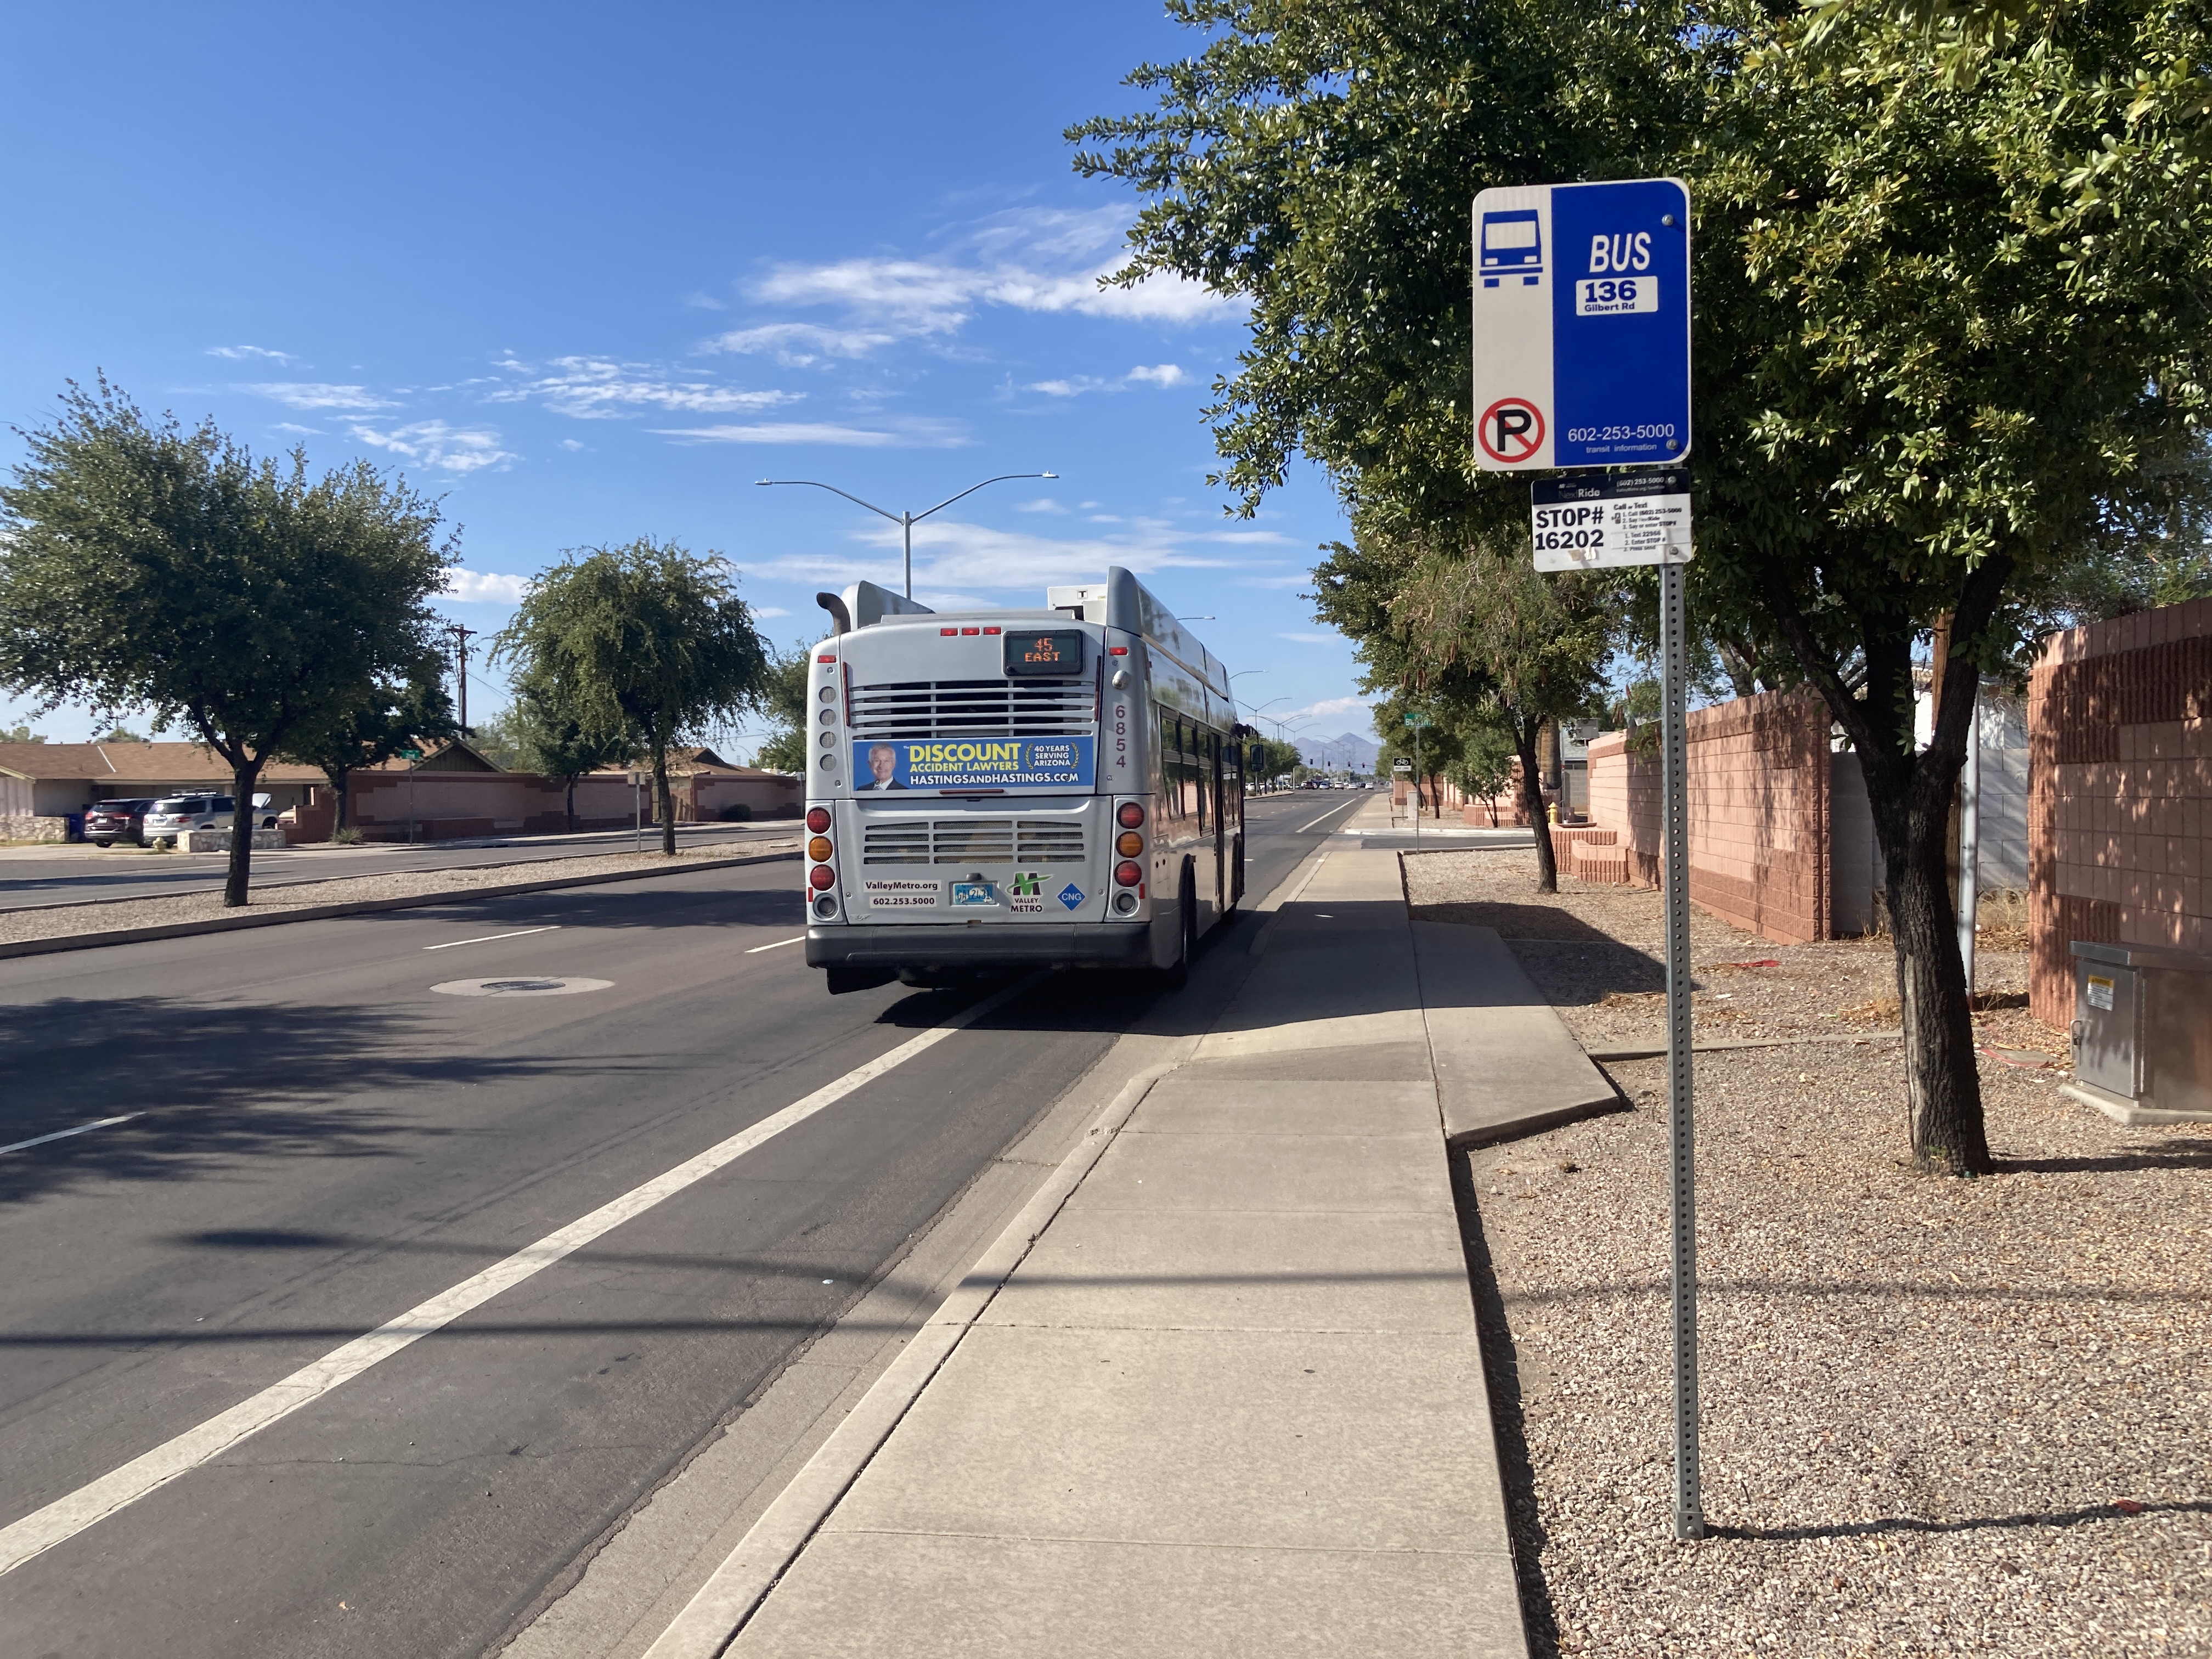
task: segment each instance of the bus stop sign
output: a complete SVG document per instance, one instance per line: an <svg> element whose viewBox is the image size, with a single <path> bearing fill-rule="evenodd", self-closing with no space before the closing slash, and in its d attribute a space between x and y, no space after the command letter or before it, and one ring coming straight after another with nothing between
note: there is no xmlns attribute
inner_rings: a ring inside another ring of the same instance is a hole
<svg viewBox="0 0 2212 1659"><path fill-rule="evenodd" d="M1481 191L1474 202L1474 376L1477 467L1492 472L1680 463L1691 450L1689 205L1686 187L1676 179L1656 179L1595 184L1500 187Z"/></svg>

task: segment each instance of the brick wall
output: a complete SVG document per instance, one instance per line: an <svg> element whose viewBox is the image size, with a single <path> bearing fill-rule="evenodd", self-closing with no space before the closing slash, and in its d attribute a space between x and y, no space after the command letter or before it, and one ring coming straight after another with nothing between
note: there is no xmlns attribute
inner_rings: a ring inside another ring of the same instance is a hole
<svg viewBox="0 0 2212 1659"><path fill-rule="evenodd" d="M2063 1028L2073 1018L2070 943L2080 939L2212 951L2212 599L2092 624L2052 636L2031 678L2029 697L2029 888L2031 898L2031 1007L2039 1020Z"/></svg>
<svg viewBox="0 0 2212 1659"><path fill-rule="evenodd" d="M1831 750L1829 717L1824 704L1802 696L1770 693L1692 712L1687 718L1691 899L1708 913L1780 943L1813 942L1863 927L1867 896L1838 891L1838 843L1854 848L1870 836L1863 796L1836 789L1842 767ZM1657 753L1630 753L1625 734L1612 732L1589 744L1591 818L1611 836L1591 836L1572 845L1562 866L1582 878L1657 885L1662 872L1661 767ZM1845 860L1845 869L1856 872L1864 860Z"/></svg>

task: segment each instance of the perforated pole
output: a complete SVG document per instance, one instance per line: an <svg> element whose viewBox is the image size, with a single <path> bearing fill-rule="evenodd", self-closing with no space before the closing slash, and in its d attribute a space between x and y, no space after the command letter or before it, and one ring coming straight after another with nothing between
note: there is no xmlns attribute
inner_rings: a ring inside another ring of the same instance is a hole
<svg viewBox="0 0 2212 1659"><path fill-rule="evenodd" d="M1702 1539L1706 1530L1702 1510L1698 1395L1692 1051L1686 717L1686 653L1683 572L1679 563L1661 563L1662 713L1671 1206L1671 1300L1674 1365L1674 1529L1678 1540Z"/></svg>

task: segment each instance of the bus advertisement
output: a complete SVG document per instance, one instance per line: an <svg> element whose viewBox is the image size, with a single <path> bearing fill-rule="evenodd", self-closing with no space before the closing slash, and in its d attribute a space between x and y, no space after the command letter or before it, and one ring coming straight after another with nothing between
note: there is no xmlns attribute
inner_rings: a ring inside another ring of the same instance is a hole
<svg viewBox="0 0 2212 1659"><path fill-rule="evenodd" d="M943 984L990 970L1047 966L1145 969L1179 984L1197 941L1232 912L1243 894L1243 740L1225 669L1129 571L1114 567L1102 584L1048 587L1044 607L940 613L869 582L818 598L836 630L811 652L805 856L806 956L835 994L884 983Z"/></svg>

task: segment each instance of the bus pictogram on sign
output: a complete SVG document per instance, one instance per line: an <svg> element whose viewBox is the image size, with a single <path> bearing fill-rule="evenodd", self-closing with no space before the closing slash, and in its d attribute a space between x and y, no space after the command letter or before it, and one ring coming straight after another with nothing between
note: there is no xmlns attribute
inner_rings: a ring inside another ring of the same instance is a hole
<svg viewBox="0 0 2212 1659"><path fill-rule="evenodd" d="M1509 398L1498 400L1483 411L1477 426L1477 437L1484 451L1494 459L1510 465L1527 461L1542 447L1546 432L1546 420L1540 408L1522 398Z"/></svg>

